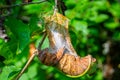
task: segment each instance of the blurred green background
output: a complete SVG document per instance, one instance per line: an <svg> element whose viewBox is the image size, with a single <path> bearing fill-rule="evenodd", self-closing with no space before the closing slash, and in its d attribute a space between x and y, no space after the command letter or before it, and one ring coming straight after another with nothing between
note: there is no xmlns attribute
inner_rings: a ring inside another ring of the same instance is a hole
<svg viewBox="0 0 120 80"><path fill-rule="evenodd" d="M73 80L119 80L120 76L120 22L120 0L61 0L62 2L61 6L62 5L67 8L64 10L66 18L69 18L69 31L71 39L71 41L75 49L80 56L85 56L89 54L96 58L97 62L97 69L93 74L89 75L85 75L81 77L77 78ZM42 1L42 0L9 0L0 0L0 54L0 80L10 80L22 69L29 57L30 56L29 51L29 46L31 43L35 43L36 48L37 47L39 42L43 36L44 24L43 16L46 14L50 14L53 13L54 0L50 0L37 4L24 5L14 7L4 8L3 7L19 4L23 3L27 3L25 1L35 2ZM19 80L72 80L74 79L68 77L63 74L56 69L55 68L43 65L38 59L36 56L28 68ZM42 47L42 49L43 49L49 46L48 40L47 37ZM4 39L3 35L8 35ZM4 32L2 28L4 28L6 32Z"/></svg>

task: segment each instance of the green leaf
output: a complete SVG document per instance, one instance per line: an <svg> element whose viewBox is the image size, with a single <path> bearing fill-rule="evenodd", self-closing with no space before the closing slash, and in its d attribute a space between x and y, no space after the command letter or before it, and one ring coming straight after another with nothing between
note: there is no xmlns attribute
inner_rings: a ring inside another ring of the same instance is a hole
<svg viewBox="0 0 120 80"><path fill-rule="evenodd" d="M30 23L29 26L30 27L30 31L31 33L38 29L39 27L37 25L38 21L38 17L36 16L32 16L29 23Z"/></svg>
<svg viewBox="0 0 120 80"><path fill-rule="evenodd" d="M102 22L109 18L108 15L104 14L101 14L97 16L95 21L98 23Z"/></svg>
<svg viewBox="0 0 120 80"><path fill-rule="evenodd" d="M83 35L87 35L88 33L88 31L87 26L88 26L87 22L83 21L74 20L72 23L73 26L75 27L76 31L81 31Z"/></svg>
<svg viewBox="0 0 120 80"><path fill-rule="evenodd" d="M107 8L107 1L105 0L97 0L95 1L94 1L91 3L93 6L94 7L97 9L102 10L106 10Z"/></svg>
<svg viewBox="0 0 120 80"><path fill-rule="evenodd" d="M119 27L119 23L113 22L107 22L104 24L106 28L114 30L112 29L114 29L118 27Z"/></svg>
<svg viewBox="0 0 120 80"><path fill-rule="evenodd" d="M7 80L12 80L10 78L15 75L10 74L13 73L11 72L18 71L18 68L14 66L10 65L12 66L6 66L2 68L2 72L0 74L0 80L4 80L2 79Z"/></svg>
<svg viewBox="0 0 120 80"><path fill-rule="evenodd" d="M119 13L120 9L120 3L114 3L110 6L109 10L112 14L112 15L117 17L120 18L120 11Z"/></svg>
<svg viewBox="0 0 120 80"><path fill-rule="evenodd" d="M12 17L9 17L5 23L10 30L13 34L15 37L17 41L14 43L17 43L17 52L15 53L21 53L28 44L30 41L30 30L28 26L29 25L24 24L23 22Z"/></svg>
<svg viewBox="0 0 120 80"><path fill-rule="evenodd" d="M0 38L0 52L2 47L3 47L4 41L4 40Z"/></svg>
<svg viewBox="0 0 120 80"><path fill-rule="evenodd" d="M28 5L24 6L24 7L25 12L23 13L32 14L39 14L44 12L48 12L53 9L53 7L48 1L47 3L35 4ZM44 7L44 8L41 7L45 6Z"/></svg>
<svg viewBox="0 0 120 80"><path fill-rule="evenodd" d="M113 35L113 39L116 40L120 41L120 31L116 31Z"/></svg>
<svg viewBox="0 0 120 80"><path fill-rule="evenodd" d="M4 40L0 38L0 43L1 45L4 41Z"/></svg>
<svg viewBox="0 0 120 80"><path fill-rule="evenodd" d="M5 44L4 44L0 46L1 47L0 50L0 55L1 55L7 59L13 58L12 57L13 55L11 51L10 50L9 46Z"/></svg>

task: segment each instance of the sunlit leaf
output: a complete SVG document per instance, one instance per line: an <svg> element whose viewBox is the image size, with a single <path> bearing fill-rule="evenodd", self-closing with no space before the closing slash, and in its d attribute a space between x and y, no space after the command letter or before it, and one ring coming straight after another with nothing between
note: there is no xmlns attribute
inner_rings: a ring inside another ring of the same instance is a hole
<svg viewBox="0 0 120 80"><path fill-rule="evenodd" d="M16 67L12 65L10 66L4 66L2 69L2 73L0 75L0 80L4 80L2 79L7 80L11 80L10 77L15 76L11 74L11 75L9 74L15 71L16 71L20 70Z"/></svg>

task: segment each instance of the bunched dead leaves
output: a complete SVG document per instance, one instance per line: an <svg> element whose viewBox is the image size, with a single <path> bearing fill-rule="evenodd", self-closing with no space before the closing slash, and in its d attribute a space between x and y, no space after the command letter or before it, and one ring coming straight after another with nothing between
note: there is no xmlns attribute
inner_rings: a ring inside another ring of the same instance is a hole
<svg viewBox="0 0 120 80"><path fill-rule="evenodd" d="M39 55L38 56L41 62L46 65L51 66L51 65L56 67L60 70L67 75L71 77L78 77L84 75L90 68L92 63L96 61L94 57L93 59L91 55L86 56L82 58L79 56L78 56L71 43L68 31L68 19L64 16L56 12L55 11L54 15L47 17L45 17L46 24L45 28L46 27L47 34L49 39L49 48L44 49L39 51Z"/></svg>

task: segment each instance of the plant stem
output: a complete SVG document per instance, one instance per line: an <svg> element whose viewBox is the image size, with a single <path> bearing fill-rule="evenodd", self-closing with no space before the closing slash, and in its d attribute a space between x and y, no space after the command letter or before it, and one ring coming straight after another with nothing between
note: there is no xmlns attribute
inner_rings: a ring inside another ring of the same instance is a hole
<svg viewBox="0 0 120 80"><path fill-rule="evenodd" d="M36 49L35 51L29 59L24 67L16 78L15 80L18 80L27 68L31 62L34 58L37 53L38 53Z"/></svg>
<svg viewBox="0 0 120 80"><path fill-rule="evenodd" d="M45 30L44 35L40 43L39 44L38 48L36 49L41 50L41 47L47 35L46 31Z"/></svg>
<svg viewBox="0 0 120 80"><path fill-rule="evenodd" d="M27 5L32 4L37 4L42 3L48 1L46 0L42 0L44 1L33 2L23 3L19 4L11 5L0 6L0 9L10 8L14 7Z"/></svg>
<svg viewBox="0 0 120 80"><path fill-rule="evenodd" d="M54 15L57 11L58 12L57 4L57 0L55 0L54 11Z"/></svg>
<svg viewBox="0 0 120 80"><path fill-rule="evenodd" d="M15 80L18 80L24 72L26 70L30 63L31 63L32 60L34 59L35 56L38 55L38 50L40 50L43 43L47 35L46 31L44 34L43 38L42 38L41 42L39 43L39 47L34 52L29 59L22 70L21 70L21 72L18 74L18 76L15 78ZM39 49L38 49L39 48Z"/></svg>

